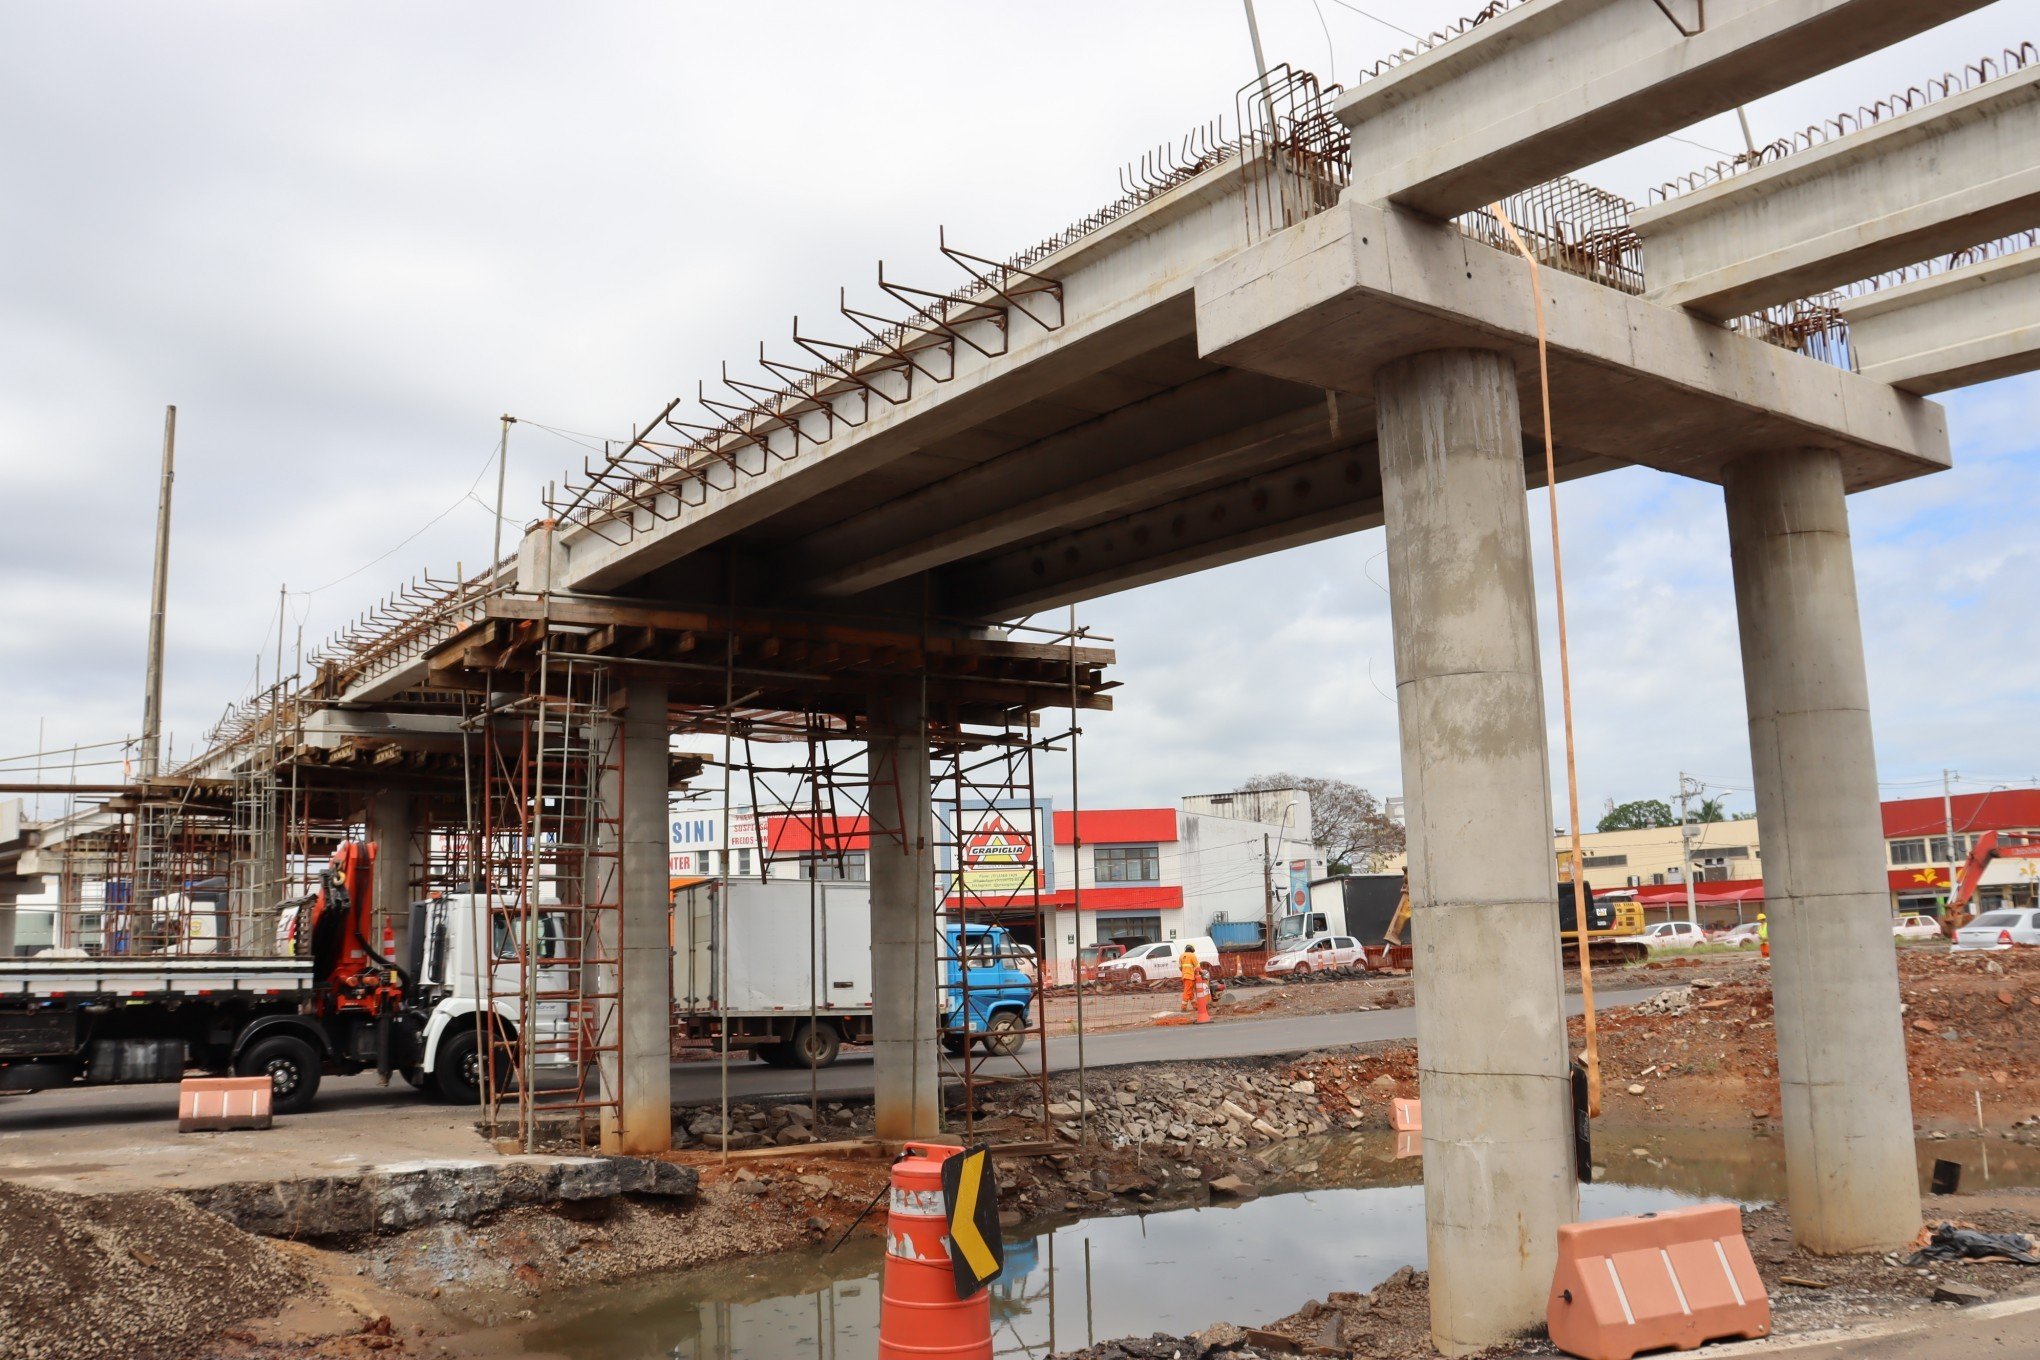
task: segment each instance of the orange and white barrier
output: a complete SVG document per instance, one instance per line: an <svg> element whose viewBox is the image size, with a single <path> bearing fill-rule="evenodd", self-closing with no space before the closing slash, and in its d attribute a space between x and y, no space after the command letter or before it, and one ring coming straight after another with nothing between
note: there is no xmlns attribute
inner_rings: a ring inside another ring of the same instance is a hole
<svg viewBox="0 0 2040 1360"><path fill-rule="evenodd" d="M882 1281L878 1360L933 1360L936 1356L964 1360L993 1360L989 1290L979 1289L968 1299L958 1299L942 1182L942 1163L963 1151L955 1147L909 1142L893 1167Z"/></svg>
<svg viewBox="0 0 2040 1360"><path fill-rule="evenodd" d="M266 1129L272 1127L273 1082L268 1075L246 1077L216 1078L187 1078L179 1085L179 1132Z"/></svg>
<svg viewBox="0 0 2040 1360"><path fill-rule="evenodd" d="M1713 1340L1766 1337L1772 1328L1768 1298L1743 1234L1738 1205L1712 1204L1637 1216L1566 1225L1558 1229L1558 1263L1546 1312L1552 1343L1583 1360L1629 1360L1640 1352L1668 1347L1687 1351Z"/></svg>
<svg viewBox="0 0 2040 1360"><path fill-rule="evenodd" d="M1420 1099L1396 1098L1391 1101L1391 1128L1398 1132L1422 1132L1421 1105Z"/></svg>

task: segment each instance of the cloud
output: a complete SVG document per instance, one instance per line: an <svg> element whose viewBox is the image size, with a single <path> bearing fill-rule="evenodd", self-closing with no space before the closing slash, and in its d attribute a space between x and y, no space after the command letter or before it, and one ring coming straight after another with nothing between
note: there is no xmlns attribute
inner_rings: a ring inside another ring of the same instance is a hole
<svg viewBox="0 0 2040 1360"><path fill-rule="evenodd" d="M494 527L486 507L463 499L511 414L510 518L534 517L543 485L587 450L538 426L616 435L802 317L825 318L841 283L869 295L874 265L933 285L956 277L933 248L936 224L986 256L1018 249L1113 198L1117 165L1223 111L1253 72L1232 0L1036 3L1018 23L1009 7L927 4L726 6L365 3L278 7L223 0L166 7L131 1L87 8L13 5L0 20L0 489L9 517L0 545L0 750L101 740L137 728L162 405L180 406L166 724L187 744L274 659L276 589L339 585L289 602L285 647L314 642L416 570L479 564ZM1392 792L1400 783L1379 531L1095 602L1083 611L1121 650L1119 709L1084 719L1087 802L1157 802L1275 768L1321 770ZM2017 719L2030 701L2020 582L2032 580L2030 454L2036 387L2024 380L1956 397L1957 470L1856 499L1860 572L1885 768L1907 777L1948 764L2040 764ZM1680 768L1746 778L1732 608L1716 490L1632 470L1563 489L1587 801L1663 793ZM2020 7L2003 2L1749 110L1766 137L2022 38ZM1323 67L1327 36L1312 6L1262 3L1270 59ZM1710 156L1677 142L1630 154L1590 173L1631 195ZM1362 15L1326 9L1339 78L1406 40ZM1367 8L1412 30L1437 26L1431 0L1379 0ZM1728 115L1688 130L1694 140L1732 148L1740 135ZM349 577L452 506L439 523L381 563Z"/></svg>

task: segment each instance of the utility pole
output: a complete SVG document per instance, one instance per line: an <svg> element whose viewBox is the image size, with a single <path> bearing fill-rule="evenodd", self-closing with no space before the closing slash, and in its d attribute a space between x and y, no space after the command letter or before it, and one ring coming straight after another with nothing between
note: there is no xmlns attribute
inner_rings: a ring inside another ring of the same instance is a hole
<svg viewBox="0 0 2040 1360"><path fill-rule="evenodd" d="M1957 850L1952 812L1952 795L1951 790L1952 772L1944 767L1943 780L1944 825L1949 863L1947 888L1942 900L1944 916L1952 900L1956 884L1957 867L1963 858Z"/></svg>
<svg viewBox="0 0 2040 1360"><path fill-rule="evenodd" d="M146 685L139 772L144 781L158 774L161 751L161 723L164 638L174 462L176 407L170 404L166 410L153 574L151 614L148 641Z"/></svg>
<svg viewBox="0 0 2040 1360"><path fill-rule="evenodd" d="M1688 922L1697 926L1696 890L1694 885L1691 850L1692 826L1688 813L1689 800L1701 787L1698 781L1692 779L1682 771L1679 777L1680 828L1682 851L1682 878L1684 879Z"/></svg>
<svg viewBox="0 0 2040 1360"><path fill-rule="evenodd" d="M1272 867L1273 863L1269 837L1265 832L1263 838L1265 924L1264 929L1264 953L1273 955L1275 942L1275 902Z"/></svg>
<svg viewBox="0 0 2040 1360"><path fill-rule="evenodd" d="M509 427L516 422L514 417L504 414L501 418L502 426L499 440L498 477L494 513L495 517L494 538L491 558L488 584L493 587L495 574L502 557L501 547L507 465L507 440ZM724 813L727 819L728 811L727 806Z"/></svg>

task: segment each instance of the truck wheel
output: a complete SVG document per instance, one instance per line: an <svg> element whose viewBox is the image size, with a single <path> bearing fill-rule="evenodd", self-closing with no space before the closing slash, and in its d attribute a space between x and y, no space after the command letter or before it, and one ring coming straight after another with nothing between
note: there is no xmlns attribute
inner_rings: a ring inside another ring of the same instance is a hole
<svg viewBox="0 0 2040 1360"><path fill-rule="evenodd" d="M986 1052L1000 1056L1013 1056L1019 1053L1025 1044L1025 1031L1019 1014L1010 1010L1000 1012L991 1017L988 1023L988 1031L981 1040Z"/></svg>
<svg viewBox="0 0 2040 1360"><path fill-rule="evenodd" d="M475 1105L481 1102L481 1045L478 1031L465 1029L446 1037L440 1045L433 1076L434 1086L442 1099L451 1104ZM505 1083L498 1080L499 1088Z"/></svg>
<svg viewBox="0 0 2040 1360"><path fill-rule="evenodd" d="M1127 975L1128 980L1135 988L1146 988L1148 981L1147 975L1143 969L1135 966Z"/></svg>
<svg viewBox="0 0 2040 1360"><path fill-rule="evenodd" d="M942 1049L952 1057L962 1057L967 1050L968 1042L966 1037L960 1034L946 1034L941 1037L940 1042Z"/></svg>
<svg viewBox="0 0 2040 1360"><path fill-rule="evenodd" d="M835 1025L825 1022L802 1021L795 1028L791 1039L786 1046L789 1059L788 1066L799 1069L830 1067L836 1061L840 1051L841 1039Z"/></svg>
<svg viewBox="0 0 2040 1360"><path fill-rule="evenodd" d="M267 1075L272 1082L272 1111L278 1114L296 1114L309 1107L317 1093L321 1078L321 1066L318 1054L308 1042L284 1033L260 1039L243 1052L236 1064L236 1072L242 1076Z"/></svg>

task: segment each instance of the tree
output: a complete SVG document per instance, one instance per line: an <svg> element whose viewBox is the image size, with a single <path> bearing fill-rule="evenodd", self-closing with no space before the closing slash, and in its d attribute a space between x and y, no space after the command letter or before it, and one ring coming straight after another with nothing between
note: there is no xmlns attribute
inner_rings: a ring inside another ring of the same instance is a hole
<svg viewBox="0 0 2040 1360"><path fill-rule="evenodd" d="M1324 855L1333 875L1352 872L1356 867L1373 871L1406 848L1404 827L1386 814L1380 803L1368 790L1342 780L1280 772L1252 777L1241 786L1244 790L1301 789L1309 795L1311 810L1311 844Z"/></svg>
<svg viewBox="0 0 2040 1360"><path fill-rule="evenodd" d="M1668 804L1663 800L1649 799L1609 805L1608 809L1597 825L1597 832L1650 829L1677 826L1677 820Z"/></svg>
<svg viewBox="0 0 2040 1360"><path fill-rule="evenodd" d="M1715 796L1702 799L1696 808L1689 815L1689 820L1696 823L1718 823L1728 819L1724 808L1725 796Z"/></svg>

